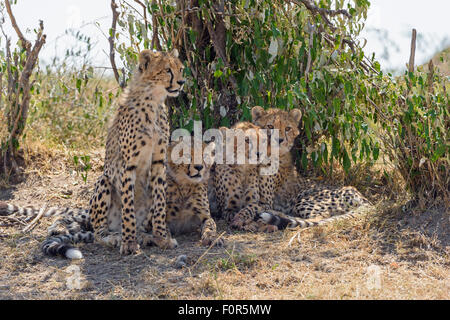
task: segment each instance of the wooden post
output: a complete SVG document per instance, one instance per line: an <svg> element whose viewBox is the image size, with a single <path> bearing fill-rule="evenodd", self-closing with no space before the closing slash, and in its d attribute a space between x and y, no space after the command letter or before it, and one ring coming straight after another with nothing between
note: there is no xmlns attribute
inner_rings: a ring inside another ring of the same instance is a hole
<svg viewBox="0 0 450 320"><path fill-rule="evenodd" d="M414 72L415 57L416 43L416 39L417 33L416 29L414 29L412 30L411 49L409 62L408 69L410 73Z"/></svg>

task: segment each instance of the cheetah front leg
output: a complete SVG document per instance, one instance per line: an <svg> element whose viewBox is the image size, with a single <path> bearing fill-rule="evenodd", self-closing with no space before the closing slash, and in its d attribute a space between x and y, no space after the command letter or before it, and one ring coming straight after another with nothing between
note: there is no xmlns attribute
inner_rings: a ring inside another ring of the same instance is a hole
<svg viewBox="0 0 450 320"><path fill-rule="evenodd" d="M126 167L122 168L120 176L121 186L120 190L122 207L122 225L120 253L123 255L133 254L137 251L139 247L136 240L136 219L134 203L135 195L136 171L136 165L132 163L128 163Z"/></svg>
<svg viewBox="0 0 450 320"><path fill-rule="evenodd" d="M164 148L160 149L156 148L158 152L153 153L153 160L151 168L151 181L152 205L150 210L153 241L156 245L162 248L175 248L177 245L177 241L171 237L170 233L167 227L166 218L166 210L167 206L166 201L166 191L167 187L165 159L166 155L166 149Z"/></svg>
<svg viewBox="0 0 450 320"><path fill-rule="evenodd" d="M120 241L120 234L116 233L110 233L108 229L108 216L111 205L112 186L108 176L104 175L100 176L95 185L93 195L90 201L89 214L94 232L95 239L99 242L114 247L119 245Z"/></svg>
<svg viewBox="0 0 450 320"><path fill-rule="evenodd" d="M255 231L253 222L255 217L262 209L260 203L259 181L257 173L257 170L252 170L255 171L248 175L248 183L246 193L244 196L245 202L245 206L240 210L236 214L233 218L231 222L231 227L247 231Z"/></svg>
<svg viewBox="0 0 450 320"><path fill-rule="evenodd" d="M193 209L194 213L200 220L202 224L201 227L201 239L202 245L207 246L213 245L220 247L224 245L224 240L221 238L217 238L217 234L216 225L215 221L211 217L208 198L207 190L207 186L204 186L198 190L198 192L194 193L191 198L192 200L190 205Z"/></svg>
<svg viewBox="0 0 450 320"><path fill-rule="evenodd" d="M232 177L233 173L228 171L227 166L218 165L216 168L216 172L214 175L213 180L215 192L218 204L218 209L222 218L227 222L231 222L237 212L239 211L240 207L239 205L241 201L240 196L242 195L243 191L240 185L237 185L233 188L229 188L229 179Z"/></svg>
<svg viewBox="0 0 450 320"><path fill-rule="evenodd" d="M249 180L248 191L246 195L246 206L239 211L235 216L232 222L231 226L241 230L255 232L273 232L279 230L276 226L268 224L262 219L260 218L260 214L266 210L273 208L273 180L272 176L261 176L256 173L249 176Z"/></svg>

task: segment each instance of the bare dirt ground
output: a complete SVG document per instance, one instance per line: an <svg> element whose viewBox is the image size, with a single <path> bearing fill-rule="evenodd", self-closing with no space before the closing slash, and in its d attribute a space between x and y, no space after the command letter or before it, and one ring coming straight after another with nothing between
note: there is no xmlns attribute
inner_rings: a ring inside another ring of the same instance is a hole
<svg viewBox="0 0 450 320"><path fill-rule="evenodd" d="M166 251L153 247L143 248L137 255L121 257L117 248L106 248L96 244L81 245L85 259L74 261L44 256L40 251L40 244L51 221L43 218L39 225L29 233L21 232L25 225L7 218L0 218L0 299L450 299L450 231L449 212L442 208L433 209L421 214L404 213L399 202L382 201L373 212L352 221L339 222L329 226L298 231L292 230L270 234L255 234L233 231L221 222L217 224L227 244L225 248L205 248L200 245L198 234L177 237L180 247ZM26 180L12 187L0 188L0 199L20 205L86 206L93 183L101 168L97 164L89 174L87 183L78 175L57 161L48 161L46 171L28 169ZM176 259L181 255L187 255L187 266L177 269Z"/></svg>

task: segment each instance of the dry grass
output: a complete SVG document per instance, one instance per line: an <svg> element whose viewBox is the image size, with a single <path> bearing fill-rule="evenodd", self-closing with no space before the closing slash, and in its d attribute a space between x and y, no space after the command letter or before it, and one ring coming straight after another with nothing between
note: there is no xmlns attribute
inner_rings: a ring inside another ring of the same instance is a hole
<svg viewBox="0 0 450 320"><path fill-rule="evenodd" d="M82 245L85 258L76 262L43 256L38 246L46 234L45 229L51 222L44 219L30 234L21 233L23 226L5 218L0 219L0 236L0 299L450 299L449 259L450 227L448 212L438 208L432 212L404 214L401 209L402 201L391 201L379 196L371 198L377 203L375 211L353 221L340 222L330 226L298 231L294 230L269 234L254 234L231 231L220 221L218 225L219 232L225 232L226 247L208 249L201 246L197 234L178 237L180 248L164 251L154 247L145 248L137 255L121 257L116 249L106 248L96 244ZM64 153L53 153L41 145L42 158L30 150L25 155L29 165L25 181L12 187L0 187L0 199L23 205L31 202L36 205L86 206L93 183L101 168L101 152L92 156L93 171L89 172L87 184L82 180ZM69 289L68 284L74 274L74 265L80 270L80 289ZM177 256L187 254L187 268L177 269L175 263ZM372 277L374 269L379 276Z"/></svg>
<svg viewBox="0 0 450 320"><path fill-rule="evenodd" d="M449 76L450 76L450 48L441 51L434 55L432 59L434 64L442 75ZM428 63L427 63L422 66L425 70L428 70L428 66L427 68ZM442 57L442 62L441 60Z"/></svg>

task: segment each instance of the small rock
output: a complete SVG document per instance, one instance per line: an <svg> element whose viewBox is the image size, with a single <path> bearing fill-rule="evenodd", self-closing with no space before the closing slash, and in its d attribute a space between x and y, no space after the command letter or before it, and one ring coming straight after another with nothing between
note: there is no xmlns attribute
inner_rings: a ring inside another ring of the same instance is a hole
<svg viewBox="0 0 450 320"><path fill-rule="evenodd" d="M175 268L179 269L183 269L181 268L186 267L187 256L185 255L182 255L178 256L175 262Z"/></svg>

